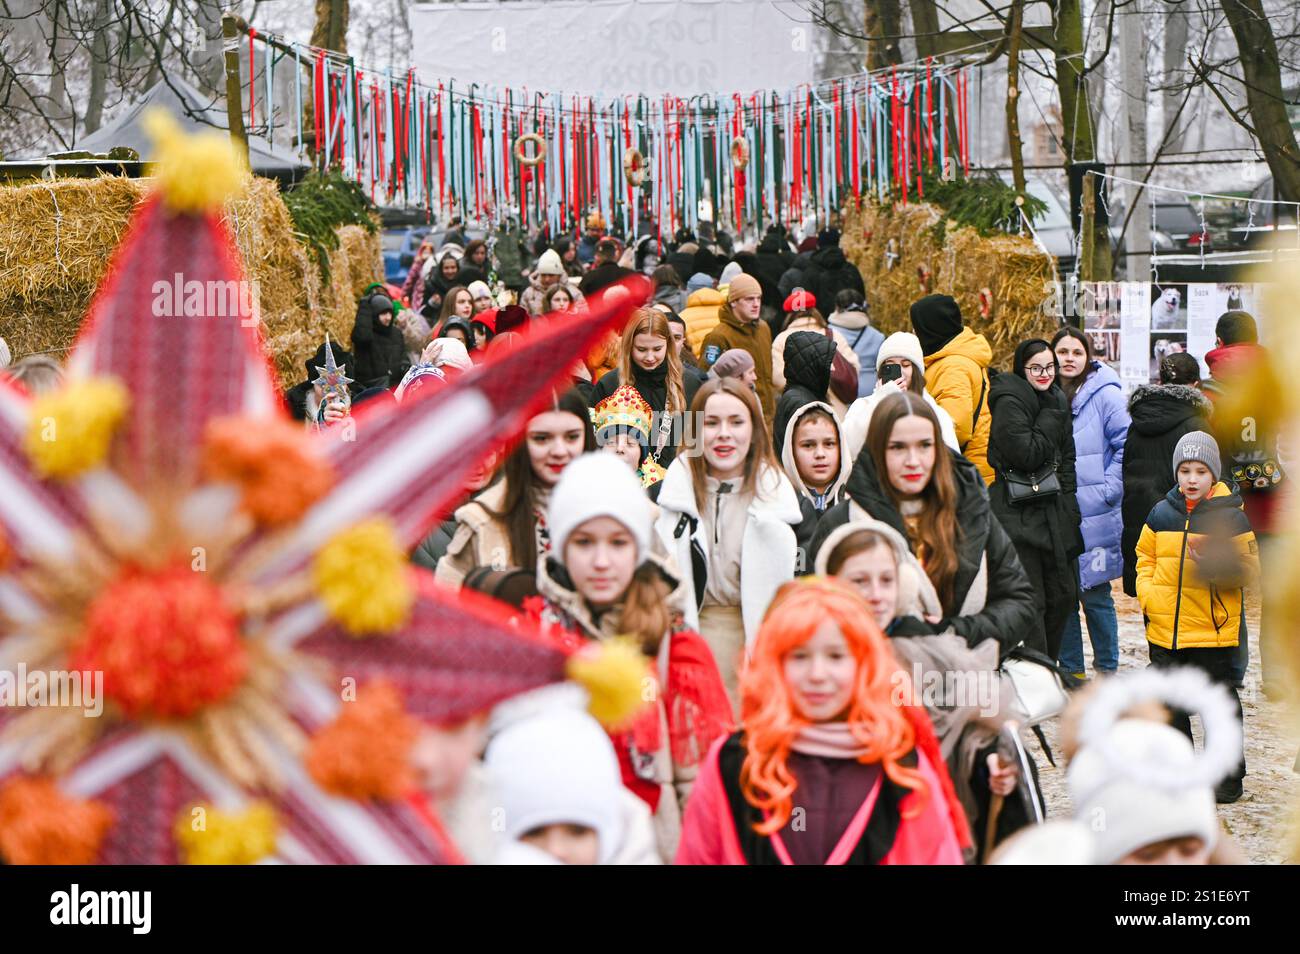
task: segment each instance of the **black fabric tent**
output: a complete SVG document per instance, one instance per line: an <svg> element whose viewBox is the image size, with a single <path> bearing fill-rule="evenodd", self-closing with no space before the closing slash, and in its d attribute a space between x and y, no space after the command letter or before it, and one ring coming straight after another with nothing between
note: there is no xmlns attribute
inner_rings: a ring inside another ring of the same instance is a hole
<svg viewBox="0 0 1300 954"><path fill-rule="evenodd" d="M116 146L127 146L136 150L144 161L152 160L152 142L145 131L141 119L146 109L153 107L163 107L189 129L214 128L224 131L228 128L222 100L213 100L178 76L172 75L155 85L139 102L132 105L111 123L77 142L73 148L102 154ZM250 136L249 141L249 157L253 172L257 175L277 179L283 187L300 179L310 168L305 158L299 158L288 145L274 144L259 136Z"/></svg>

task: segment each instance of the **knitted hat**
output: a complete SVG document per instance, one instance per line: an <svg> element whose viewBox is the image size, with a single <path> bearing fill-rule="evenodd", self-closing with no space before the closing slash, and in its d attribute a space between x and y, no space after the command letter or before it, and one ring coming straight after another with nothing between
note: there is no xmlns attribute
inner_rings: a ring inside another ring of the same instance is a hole
<svg viewBox="0 0 1300 954"><path fill-rule="evenodd" d="M1221 472L1220 452L1217 443L1211 435L1202 431L1194 431L1186 434L1181 438L1176 446L1173 457L1173 470L1176 479L1179 465L1186 461L1199 461L1209 468L1215 481L1219 480Z"/></svg>
<svg viewBox="0 0 1300 954"><path fill-rule="evenodd" d="M719 279L719 285L725 285L739 275L744 273L739 263L735 262L729 262L723 269Z"/></svg>
<svg viewBox="0 0 1300 954"><path fill-rule="evenodd" d="M1172 671L1149 669L1109 679L1086 706L1078 726L1079 749L1068 768L1067 779L1076 818L1093 829L1097 842L1095 863L1110 864L1141 847L1174 838L1196 836L1212 849L1219 833L1213 788L1237 766L1242 752L1242 734L1230 696L1198 670L1184 667ZM1197 754L1188 738L1168 724L1124 715L1138 704L1153 701L1200 716L1205 735L1204 751Z"/></svg>
<svg viewBox="0 0 1300 954"><path fill-rule="evenodd" d="M485 282L477 280L470 283L467 289L470 294L472 299L487 298L491 298L491 291Z"/></svg>
<svg viewBox="0 0 1300 954"><path fill-rule="evenodd" d="M739 378L749 371L755 369L755 362L751 354L743 349L735 348L723 352L714 363L711 370L718 378L729 377Z"/></svg>
<svg viewBox="0 0 1300 954"><path fill-rule="evenodd" d="M432 365L415 365L408 369L393 394L394 399L399 402L403 401L409 392L414 393L418 388L432 383L435 387L445 382L445 375L440 369Z"/></svg>
<svg viewBox="0 0 1300 954"><path fill-rule="evenodd" d="M817 247L822 248L832 246L838 246L840 241L840 234L839 230L833 229L824 229L817 234Z"/></svg>
<svg viewBox="0 0 1300 954"><path fill-rule="evenodd" d="M801 288L795 288L783 303L783 310L788 313L808 310L816 307L816 299L811 293Z"/></svg>
<svg viewBox="0 0 1300 954"><path fill-rule="evenodd" d="M547 249L539 258L533 273L540 275L564 275L565 271L559 254L553 249Z"/></svg>
<svg viewBox="0 0 1300 954"><path fill-rule="evenodd" d="M606 221L602 213L598 211L593 211L587 216L586 223L586 227L590 229L594 228L604 230L607 226Z"/></svg>
<svg viewBox="0 0 1300 954"><path fill-rule="evenodd" d="M925 367L921 344L916 335L908 332L896 332L886 337L880 347L876 360L876 370L878 374L885 361L890 358L904 358L911 362L916 370L923 372Z"/></svg>
<svg viewBox="0 0 1300 954"><path fill-rule="evenodd" d="M377 316L385 312L394 312L394 308L393 301L385 294L376 292L370 298L372 314Z"/></svg>
<svg viewBox="0 0 1300 954"><path fill-rule="evenodd" d="M433 366L437 368L444 368L448 367L460 370L469 370L473 368L473 363L464 344L459 340L452 338L439 338L434 341L441 346L441 350L433 362Z"/></svg>
<svg viewBox="0 0 1300 954"><path fill-rule="evenodd" d="M714 282L711 276L703 273L695 273L689 279L686 286L688 294L704 288L714 288Z"/></svg>
<svg viewBox="0 0 1300 954"><path fill-rule="evenodd" d="M490 743L484 756L501 813L506 838L513 841L537 828L557 824L579 824L596 830L599 862L606 863L615 855L624 833L620 803L622 782L617 756L607 733L597 721L577 707L558 706L507 726Z"/></svg>
<svg viewBox="0 0 1300 954"><path fill-rule="evenodd" d="M758 281L749 275L743 273L730 281L728 291L728 303L735 301L742 298L757 296L761 295L761 287Z"/></svg>
<svg viewBox="0 0 1300 954"><path fill-rule="evenodd" d="M551 494L548 516L552 552L562 558L569 535L581 524L596 517L608 516L622 523L632 535L636 543L638 565L644 558L649 546L652 518L649 501L639 482L625 463L610 453L595 452L582 455L566 467Z"/></svg>
<svg viewBox="0 0 1300 954"><path fill-rule="evenodd" d="M528 312L522 307L518 305L509 305L498 310L495 319L495 333L499 334L522 327L528 320Z"/></svg>
<svg viewBox="0 0 1300 954"><path fill-rule="evenodd" d="M960 309L955 299L948 295L932 294L922 298L912 304L910 310L911 322L925 355L937 353L962 330L962 318Z"/></svg>

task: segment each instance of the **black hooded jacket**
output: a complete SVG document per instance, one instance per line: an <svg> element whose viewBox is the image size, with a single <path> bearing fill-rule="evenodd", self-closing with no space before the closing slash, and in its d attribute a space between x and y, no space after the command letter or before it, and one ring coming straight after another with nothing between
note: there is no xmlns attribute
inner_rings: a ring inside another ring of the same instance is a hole
<svg viewBox="0 0 1300 954"><path fill-rule="evenodd" d="M1019 560L1011 540L991 510L984 482L976 467L955 451L948 450L957 489L958 567L954 582L954 600L945 610L956 614L979 579L982 564L986 564L984 608L968 616L953 616L945 621L973 647L989 637L998 640L1004 655L1032 632L1036 608L1033 588ZM910 542L903 517L885 491L869 451L865 447L854 463L847 487L851 502L898 531ZM829 534L850 519L849 501L832 507L824 514L812 539L810 565ZM935 628L939 632L946 623L939 623Z"/></svg>
<svg viewBox="0 0 1300 954"><path fill-rule="evenodd" d="M661 415L667 403L667 360L649 372L632 363L633 385L650 406L655 415ZM603 375L591 389L588 402L593 409L617 390L621 383L619 370L615 368ZM697 375L688 375L683 368L683 388L686 407L690 407L702 381ZM657 460L665 469L675 457L676 447L670 442L664 448ZM673 423L679 437L682 432L680 423ZM651 449L656 443L657 434L651 434ZM652 429L659 425L660 417L652 421Z"/></svg>
<svg viewBox="0 0 1300 954"><path fill-rule="evenodd" d="M1131 439L1126 443L1123 466L1122 535L1121 548L1124 562L1123 583L1125 593L1136 597L1136 545L1149 512L1176 484L1172 462L1174 450L1179 440L1189 432L1208 429L1212 406L1208 398L1197 389L1187 385L1157 385L1139 386L1129 399Z"/></svg>
<svg viewBox="0 0 1300 954"><path fill-rule="evenodd" d="M801 332L792 333L785 341L783 353L785 364L786 387L778 401L773 420L774 448L784 448L785 432L791 419L799 409L812 402L826 402L836 348L833 339L815 332Z"/></svg>
<svg viewBox="0 0 1300 954"><path fill-rule="evenodd" d="M780 277L778 283L778 290L783 304L785 298L797 287L807 288L805 275L811 263L812 253L799 253ZM824 316L830 313L824 311Z"/></svg>
<svg viewBox="0 0 1300 954"><path fill-rule="evenodd" d="M787 242L779 232L768 231L759 245L755 255L753 273L760 283L762 289L764 305L777 309L781 308L784 298L780 290L781 277L793 262L794 258L789 250Z"/></svg>
<svg viewBox="0 0 1300 954"><path fill-rule="evenodd" d="M360 300L352 334L352 342L356 365L357 390L372 387L388 388L398 384L410 366L401 330L392 320L388 325L382 324L377 317L381 312L393 310L392 302L383 294L366 295Z"/></svg>
<svg viewBox="0 0 1300 954"><path fill-rule="evenodd" d="M1080 515L1076 495L1077 490L1072 416L1068 399L1055 381L1046 392L1037 391L1021 374L1006 371L992 377L989 393L991 421L988 461L998 476L988 490L992 509L1018 548L1032 547L1058 554L1060 563L1067 565L1083 551ZM1054 461L1061 489L1059 494L1016 505L1011 505L1005 473L1010 470L1024 476L1039 472ZM1015 353L1015 368L1024 366L1024 344Z"/></svg>
<svg viewBox="0 0 1300 954"><path fill-rule="evenodd" d="M865 296L865 286L858 268L847 259L837 244L818 249L812 254L809 266L803 271L803 287L815 296L817 308L823 316L829 316L835 309L835 303L838 292L846 288L855 290L859 295Z"/></svg>

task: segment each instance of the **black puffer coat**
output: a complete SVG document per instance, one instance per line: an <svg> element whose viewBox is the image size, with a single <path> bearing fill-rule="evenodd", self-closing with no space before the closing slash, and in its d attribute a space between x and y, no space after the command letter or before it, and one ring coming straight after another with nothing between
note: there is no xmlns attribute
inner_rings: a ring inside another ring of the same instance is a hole
<svg viewBox="0 0 1300 954"><path fill-rule="evenodd" d="M797 287L807 288L805 274L811 263L812 253L799 253L793 260L789 267L783 272L778 281L778 289L782 305L787 296ZM823 312L823 315L827 315L831 312Z"/></svg>
<svg viewBox="0 0 1300 954"><path fill-rule="evenodd" d="M848 288L855 290L859 294L865 296L865 287L859 269L846 258L839 246L827 246L812 253L810 264L803 272L803 287L815 296L817 308L823 316L829 316L835 309L836 298L840 290Z"/></svg>
<svg viewBox="0 0 1300 954"><path fill-rule="evenodd" d="M763 304L779 310L784 300L779 287L782 275L793 264L794 258L784 237L779 232L769 231L764 236L754 257L754 276L759 280L763 296Z"/></svg>
<svg viewBox="0 0 1300 954"><path fill-rule="evenodd" d="M392 302L382 293L364 296L359 303L351 339L356 363L356 391L371 387L389 388L398 384L410 366L401 330L391 321L386 326L379 321L378 314L393 310Z"/></svg>
<svg viewBox="0 0 1300 954"><path fill-rule="evenodd" d="M994 375L990 386L989 403L992 414L988 460L998 476L988 490L992 509L1017 547L1028 546L1059 553L1067 560L1074 560L1083 550L1080 514L1076 496L1075 454L1070 403L1056 383L1047 392L1038 392L1022 375L1008 372ZM1055 459L1061 493L1022 505L1011 505L1004 473L1008 469L1026 475L1042 470Z"/></svg>
<svg viewBox="0 0 1300 954"><path fill-rule="evenodd" d="M955 451L948 450L958 493L956 508L958 524L958 568L954 581L953 605L944 609L953 616L935 626L936 633L949 624L973 647L989 637L998 640L1004 654L1023 641L1032 628L1036 609L1033 590L1008 535L991 511L985 484L976 467ZM855 461L847 486L851 501L834 506L824 514L812 539L811 564L830 532L849 521L851 504L855 504L873 517L891 525L910 542L903 517L885 491L870 453L864 450ZM974 589L984 588L983 608L966 616L955 615ZM981 575L981 567L987 567L987 574Z"/></svg>
<svg viewBox="0 0 1300 954"><path fill-rule="evenodd" d="M1152 509L1176 485L1171 458L1178 441L1187 433L1198 430L1208 430L1212 407L1209 399L1196 388L1186 385L1149 385L1136 388L1129 401L1131 439L1126 443L1123 467L1122 531L1123 583L1125 593L1136 597L1136 545L1147 517Z"/></svg>
<svg viewBox="0 0 1300 954"><path fill-rule="evenodd" d="M786 339L783 351L785 366L786 387L778 401L773 421L774 448L784 448L787 429L792 418L799 409L812 402L826 402L836 348L834 340L814 332L795 332Z"/></svg>

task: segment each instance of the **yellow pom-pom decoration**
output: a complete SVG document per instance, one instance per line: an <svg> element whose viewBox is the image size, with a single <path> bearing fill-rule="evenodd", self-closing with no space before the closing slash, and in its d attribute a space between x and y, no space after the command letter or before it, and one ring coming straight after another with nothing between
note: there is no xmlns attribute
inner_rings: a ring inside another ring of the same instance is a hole
<svg viewBox="0 0 1300 954"><path fill-rule="evenodd" d="M213 130L188 135L170 113L160 109L151 109L143 117L146 130L157 146L156 181L167 206L175 211L194 214L219 210L226 198L240 191L247 175L247 166L226 134Z"/></svg>
<svg viewBox="0 0 1300 954"><path fill-rule="evenodd" d="M179 817L174 825L174 836L183 863L194 865L221 865L252 864L272 854L276 844L276 820L272 808L264 802L255 802L242 812L226 812L207 806L194 806Z"/></svg>
<svg viewBox="0 0 1300 954"><path fill-rule="evenodd" d="M312 571L315 588L329 615L353 635L370 635L394 630L405 622L414 603L415 591L409 563L391 523L383 518L372 518L340 533L327 542L316 555Z"/></svg>
<svg viewBox="0 0 1300 954"><path fill-rule="evenodd" d="M593 643L570 658L566 668L568 677L586 688L590 698L588 712L608 729L617 729L626 725L639 710L654 699L655 685L648 661L635 641L625 636Z"/></svg>
<svg viewBox="0 0 1300 954"><path fill-rule="evenodd" d="M99 466L105 460L114 431L127 410L128 397L125 388L115 380L106 377L70 382L58 391L38 397L32 401L25 445L34 470L43 477L69 478Z"/></svg>

